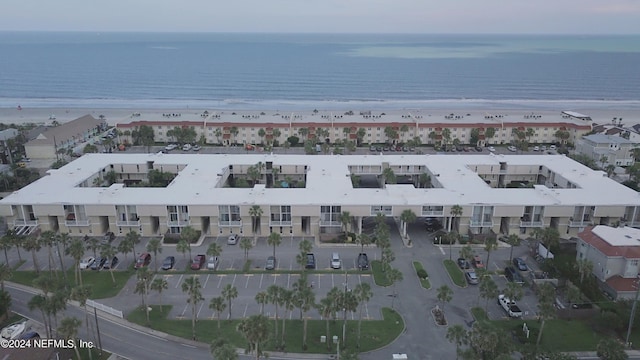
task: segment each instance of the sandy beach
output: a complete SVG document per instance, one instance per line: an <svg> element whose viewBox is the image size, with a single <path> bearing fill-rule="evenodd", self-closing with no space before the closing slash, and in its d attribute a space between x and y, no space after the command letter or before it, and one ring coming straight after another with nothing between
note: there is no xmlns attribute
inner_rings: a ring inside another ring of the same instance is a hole
<svg viewBox="0 0 640 360"><path fill-rule="evenodd" d="M97 118L102 114L110 125L114 125L125 120L130 119L132 114L137 113L141 114L140 120L144 120L146 116L157 118L166 113L181 113L181 120L199 120L202 112L206 110L210 112L219 110L214 108L206 109L183 108L179 109L160 109L156 108L150 109L116 108L24 108L20 109L16 108L0 108L0 123L11 124L22 124L26 123L49 124L54 120L60 123L67 122L88 114ZM525 113L529 112L557 114L564 110L572 110L590 116L596 124L610 123L613 118L622 118L625 126L640 124L640 109L615 109L609 108L601 109L587 108L583 109L567 108L559 108L555 110L542 110L535 108L514 108L507 111L511 113ZM440 113L446 111L480 112L484 113L488 111L487 107L477 108L451 106L438 109L428 108L422 111ZM219 109L226 112L236 111L240 112L244 109ZM314 109L305 109L297 112L310 112ZM500 107L496 112L505 111L504 107ZM356 110L378 110L374 108L368 109L353 109ZM343 110L334 110L338 112Z"/></svg>

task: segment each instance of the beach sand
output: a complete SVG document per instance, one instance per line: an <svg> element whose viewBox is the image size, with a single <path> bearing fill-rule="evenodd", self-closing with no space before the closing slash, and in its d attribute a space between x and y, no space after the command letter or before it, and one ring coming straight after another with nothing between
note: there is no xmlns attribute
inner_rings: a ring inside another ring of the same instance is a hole
<svg viewBox="0 0 640 360"><path fill-rule="evenodd" d="M145 120L145 116L152 118L158 118L165 113L182 113L180 120L200 120L203 111L217 111L217 109L195 109L191 108L173 109L167 109L95 108L21 108L0 108L0 123L11 124L33 123L38 124L49 124L54 120L60 123L67 122L88 114L97 118L103 114L108 124L114 125L125 120L130 120L132 113L141 113L140 120ZM640 111L636 109L613 109L609 108L603 109L567 109L545 110L526 108L503 109L496 109L496 113L504 112L525 114L531 112L542 114L549 113L558 114L564 110L572 110L590 116L596 124L609 124L613 118L623 118L623 125L630 126L640 123ZM472 109L468 108L460 109L453 106L449 108L444 108L439 110L431 108L422 110L426 112L441 113L449 111L461 111L472 113L487 113L488 109ZM298 112L302 113L310 113L312 109ZM225 112L231 112L231 109L224 109ZM244 109L238 109L234 111L240 112ZM377 110L373 108L367 110Z"/></svg>

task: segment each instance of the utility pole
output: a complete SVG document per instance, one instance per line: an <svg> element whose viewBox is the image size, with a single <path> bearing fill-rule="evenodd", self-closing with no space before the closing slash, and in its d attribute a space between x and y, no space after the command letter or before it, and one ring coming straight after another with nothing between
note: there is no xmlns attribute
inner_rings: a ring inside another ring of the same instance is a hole
<svg viewBox="0 0 640 360"><path fill-rule="evenodd" d="M634 321L637 304L640 293L640 285L637 281L636 284L636 295L633 303L632 310L630 316L627 333L626 338L626 346L630 348L632 346L631 345L629 341L633 324ZM640 281L640 276L639 279Z"/></svg>

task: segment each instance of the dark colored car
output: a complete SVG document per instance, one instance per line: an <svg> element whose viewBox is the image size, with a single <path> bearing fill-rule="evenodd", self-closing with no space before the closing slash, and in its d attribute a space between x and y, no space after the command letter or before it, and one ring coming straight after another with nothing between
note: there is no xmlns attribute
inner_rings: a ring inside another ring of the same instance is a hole
<svg viewBox="0 0 640 360"><path fill-rule="evenodd" d="M113 232L109 231L104 235L102 240L102 244L107 244L113 242L116 236L115 235Z"/></svg>
<svg viewBox="0 0 640 360"><path fill-rule="evenodd" d="M91 266L91 269L94 270L99 270L103 268L107 260L106 258L102 257L98 257L93 263Z"/></svg>
<svg viewBox="0 0 640 360"><path fill-rule="evenodd" d="M116 267L119 262L119 259L115 256L110 260L112 261L107 261L104 266L103 269L111 269Z"/></svg>
<svg viewBox="0 0 640 360"><path fill-rule="evenodd" d="M482 152L483 150L483 148L479 146L476 146L475 149L477 152Z"/></svg>
<svg viewBox="0 0 640 360"><path fill-rule="evenodd" d="M267 259L265 269L268 270L274 270L276 267L276 258L272 256L269 256Z"/></svg>
<svg viewBox="0 0 640 360"><path fill-rule="evenodd" d="M593 308L593 305L590 303L575 303L570 306L574 309L589 309Z"/></svg>
<svg viewBox="0 0 640 360"><path fill-rule="evenodd" d="M169 270L173 268L175 264L175 257L173 256L167 256L164 260L162 264L162 270Z"/></svg>
<svg viewBox="0 0 640 360"><path fill-rule="evenodd" d="M522 271L528 271L528 267L522 258L514 258L513 261L514 266L519 270Z"/></svg>
<svg viewBox="0 0 640 360"><path fill-rule="evenodd" d="M374 146L370 146L369 150L372 152L375 152L376 151L376 147Z"/></svg>
<svg viewBox="0 0 640 360"><path fill-rule="evenodd" d="M206 256L202 254L198 254L200 255L196 255L191 264L191 269L194 270L200 270L204 265L206 260Z"/></svg>
<svg viewBox="0 0 640 360"><path fill-rule="evenodd" d="M520 284L524 284L524 281L522 277L516 269L512 267L506 267L504 272L506 277L509 281L514 282Z"/></svg>
<svg viewBox="0 0 640 360"><path fill-rule="evenodd" d="M34 331L29 331L24 333L19 337L20 340L39 339L40 339L40 334Z"/></svg>
<svg viewBox="0 0 640 360"><path fill-rule="evenodd" d="M305 268L308 269L315 269L316 267L315 257L313 253L307 253L306 256L306 263Z"/></svg>
<svg viewBox="0 0 640 360"><path fill-rule="evenodd" d="M368 270L369 268L369 262L368 257L366 253L360 253L358 256L357 261L357 265L359 270Z"/></svg>
<svg viewBox="0 0 640 360"><path fill-rule="evenodd" d="M137 258L134 268L137 269L147 266L148 266L151 261L151 255L148 253L143 253Z"/></svg>
<svg viewBox="0 0 640 360"><path fill-rule="evenodd" d="M469 269L471 268L470 264L468 260L464 258L458 258L457 261L458 266L462 269Z"/></svg>
<svg viewBox="0 0 640 360"><path fill-rule="evenodd" d="M425 223L426 231L430 232L434 232L443 228L441 222L436 218L426 218Z"/></svg>

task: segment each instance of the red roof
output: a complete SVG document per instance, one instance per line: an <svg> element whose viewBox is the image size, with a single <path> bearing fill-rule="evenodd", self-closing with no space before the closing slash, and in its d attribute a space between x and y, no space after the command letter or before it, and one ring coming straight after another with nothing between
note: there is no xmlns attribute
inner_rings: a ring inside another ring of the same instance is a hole
<svg viewBox="0 0 640 360"><path fill-rule="evenodd" d="M636 246L613 246L597 235L592 231L593 227L587 227L585 230L578 234L579 238L597 249L602 253L608 257L623 257L629 259L640 259L640 245Z"/></svg>
<svg viewBox="0 0 640 360"><path fill-rule="evenodd" d="M624 278L618 275L616 275L606 280L607 285L614 289L618 292L623 291L628 292L637 290L637 278Z"/></svg>

